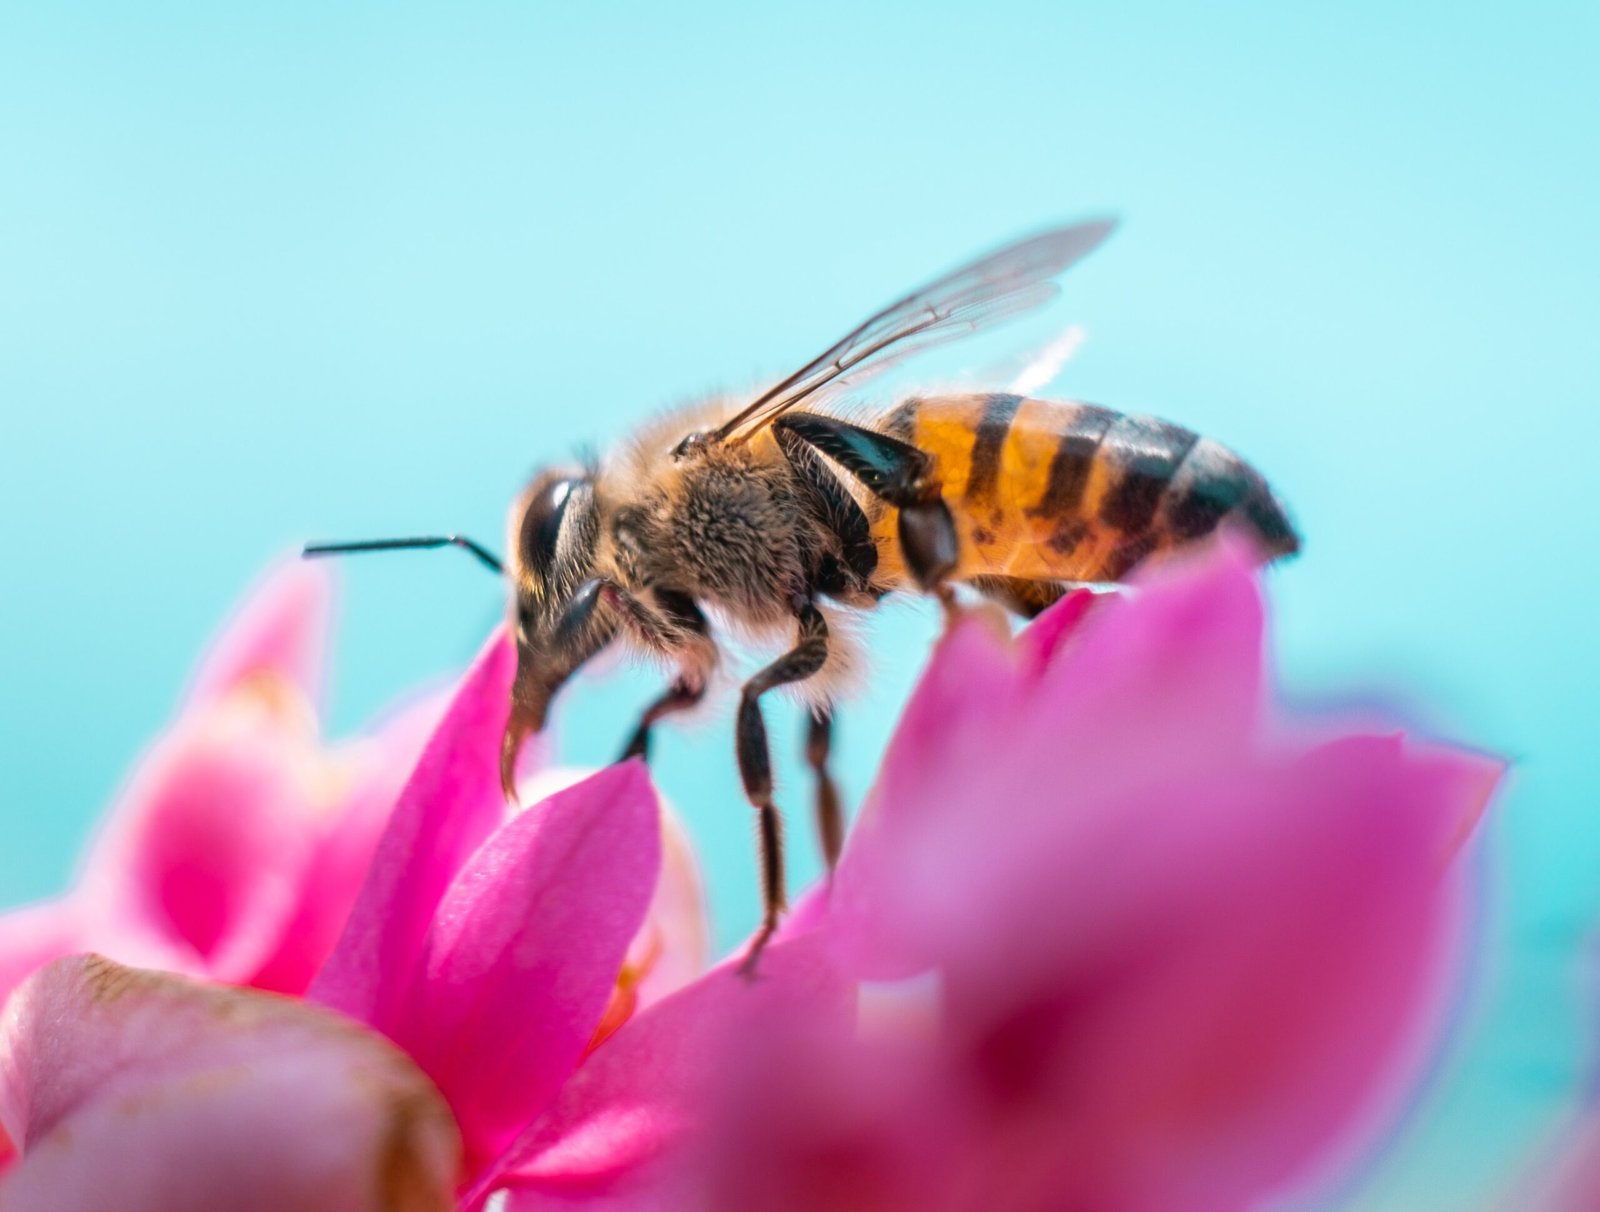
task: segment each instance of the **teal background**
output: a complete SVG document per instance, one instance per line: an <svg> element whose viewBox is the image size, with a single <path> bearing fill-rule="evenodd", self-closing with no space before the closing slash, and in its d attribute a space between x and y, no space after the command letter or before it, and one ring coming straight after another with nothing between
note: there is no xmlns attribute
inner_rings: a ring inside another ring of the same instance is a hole
<svg viewBox="0 0 1600 1212"><path fill-rule="evenodd" d="M1596 8L1592 5L1332 5L1030 4L996 0L980 5L448 5L7 5L0 12L0 500L7 546L0 609L0 903L60 889L89 826L170 709L202 640L265 564L304 539L465 530L499 546L505 506L534 465L617 435L664 403L788 370L893 294L973 253L1046 222L1112 209L1127 220L1046 317L963 353L978 368L1074 320L1090 335L1056 391L1180 419L1243 450L1281 486L1309 539L1305 557L1270 578L1282 680L1295 699L1386 699L1425 729L1515 756L1515 779L1489 822L1482 954L1460 1034L1416 1120L1353 1198L1361 1209L1469 1208L1504 1183L1574 1095L1595 1019L1578 960L1600 909L1600 827L1595 769L1596 409ZM403 689L458 668L496 615L498 587L466 560L438 553L349 564L331 717L346 732ZM726 701L700 727L663 736L657 772L701 844L725 946L756 917L749 823L734 778ZM874 626L881 679L841 721L843 783L859 799L933 628L927 611L908 605ZM577 688L563 710L566 755L596 763L618 746L651 681L628 671ZM801 773L785 762L799 877L815 872ZM772 721L790 759L799 726L786 706Z"/></svg>

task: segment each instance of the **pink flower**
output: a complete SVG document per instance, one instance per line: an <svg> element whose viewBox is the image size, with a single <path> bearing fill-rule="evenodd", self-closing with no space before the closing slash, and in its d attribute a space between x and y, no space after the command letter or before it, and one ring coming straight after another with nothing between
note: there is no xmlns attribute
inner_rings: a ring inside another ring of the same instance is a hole
<svg viewBox="0 0 1600 1212"><path fill-rule="evenodd" d="M401 713L372 735L326 750L318 740L313 706L322 678L332 595L326 572L298 562L282 566L256 591L202 661L178 718L140 762L87 855L77 886L62 899L0 915L0 1000L31 971L57 956L92 950L126 962L292 992L302 992L339 935L390 807L438 710L428 703Z"/></svg>
<svg viewBox="0 0 1600 1212"><path fill-rule="evenodd" d="M656 799L641 762L614 765L505 821L497 758L509 708L515 651L498 633L467 673L396 806L341 940L308 996L384 1033L404 1049L440 1088L461 1131L464 1155L457 1183L464 1207L475 1208L499 1186L602 1192L651 1185L650 1167L694 1123L698 1077L727 1036L773 1001L842 1006L845 986L800 938L775 947L759 994L724 967L679 988L655 977L676 962L663 940L683 930L683 877L659 880L662 829ZM618 1010L618 975L632 953L629 996Z"/></svg>
<svg viewBox="0 0 1600 1212"><path fill-rule="evenodd" d="M363 859L364 881L340 905L338 941L313 979L304 1003L65 960L30 979L9 1005L0 1059L0 1121L22 1152L0 1189L0 1209L93 1206L114 1189L130 1208L254 1207L236 1175L260 1182L262 1206L308 1205L319 1190L353 1208L381 1207L380 1159L401 1156L416 1207L476 1210L501 1189L515 1212L571 1207L1200 1210L1236 1208L1313 1179L1392 1114L1439 1019L1465 891L1452 861L1501 773L1495 762L1385 734L1322 736L1270 713L1262 676L1261 605L1244 555L1226 545L1204 563L1153 576L1131 602L1069 598L1013 642L976 618L945 637L906 714L834 883L803 899L750 984L725 966L696 977L699 897L690 866L662 862L662 814L640 763L605 770L507 819L496 765L516 656L498 633L464 677ZM315 967L281 932L305 910L311 859L261 854L269 872L158 861L167 840L218 834L163 825L129 830L104 878L124 883L113 915L82 889L60 906L16 918L18 968L128 918L125 946L224 976ZM214 759L228 796L264 795L304 752L222 712ZM381 1149L397 1104L418 1108L395 1150ZM272 838L251 826L221 849L254 854ZM854 981L916 977L889 996ZM173 819L209 821L207 793ZM236 769L255 743L284 746ZM288 667L257 655L234 668ZM274 641L245 652L303 651Z"/></svg>
<svg viewBox="0 0 1600 1212"><path fill-rule="evenodd" d="M283 996L222 987L160 973L136 971L90 955L58 960L32 976L11 1000L0 1033L0 1118L26 1155L0 1186L0 1212L218 1212L285 1212L332 1209L348 1212L448 1209L460 1150L456 1127L436 1088L396 1047L335 1014Z"/></svg>
<svg viewBox="0 0 1600 1212"><path fill-rule="evenodd" d="M515 1184L526 1201L583 1190L597 1198L629 1189L660 1192L674 1173L663 1161L699 1118L701 1082L717 1049L774 1003L843 1010L848 988L805 937L775 944L759 990L722 968L690 982L682 953L699 934L698 888L682 857L661 872L662 818L641 763L611 767L506 820L496 757L508 710L515 653L498 633L465 676L393 808L339 941L307 996L337 1012L343 1033L326 1031L327 1011L291 1010L256 993L218 1002L214 990L166 983L154 975L66 961L26 983L9 1006L20 1026L0 1051L0 1113L23 1155L0 1190L0 1210L43 1191L63 1207L86 1191L116 1190L124 1165L156 1193L162 1171L184 1175L178 1194L197 1207L237 1207L237 1182L270 1164L272 1199L313 1188L335 1159L342 1175L366 1172L379 1105L367 1077L381 1033L389 1078L422 1073L455 1143L446 1161L430 1146L427 1192L423 1205L478 1209L493 1189ZM222 1040L234 1020L249 1028L260 1012L313 1032L315 1039ZM170 1012L180 1033L204 1007L211 1006L193 1053L148 1023ZM99 1011L108 984L159 992L126 1015ZM293 1097L298 1083L309 1083L304 1108Z"/></svg>
<svg viewBox="0 0 1600 1212"><path fill-rule="evenodd" d="M1393 734L1297 737L1268 708L1262 673L1262 607L1244 553L1226 545L1203 562L1148 577L1133 600L1062 602L1013 644L976 619L946 637L907 711L834 883L828 931L858 973L879 978L936 970L920 1026L850 1039L791 1021L735 1044L724 1063L720 1118L705 1160L703 1203L714 1208L1206 1210L1242 1207L1318 1176L1318 1168L1364 1145L1417 1074L1421 1042L1438 1030L1450 960L1461 935L1460 882L1450 863L1500 776L1500 765L1468 753L1410 743Z"/></svg>

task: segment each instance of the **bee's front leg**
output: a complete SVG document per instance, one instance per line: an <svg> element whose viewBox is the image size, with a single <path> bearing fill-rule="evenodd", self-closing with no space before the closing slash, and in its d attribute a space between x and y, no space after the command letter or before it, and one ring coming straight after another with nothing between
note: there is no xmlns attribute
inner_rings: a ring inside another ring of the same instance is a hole
<svg viewBox="0 0 1600 1212"><path fill-rule="evenodd" d="M681 669L669 689L648 706L619 760L642 757L648 761L651 728L663 717L694 707L703 699L711 672L717 662L717 651L704 614L688 594L658 588L653 595L657 610L670 626L670 635L661 647L675 653Z"/></svg>
<svg viewBox="0 0 1600 1212"><path fill-rule="evenodd" d="M671 686L645 709L635 730L618 759L623 761L636 757L644 758L648 763L651 730L654 724L664 717L693 707L701 701L705 692L704 682L694 683L681 676L674 680Z"/></svg>
<svg viewBox="0 0 1600 1212"><path fill-rule="evenodd" d="M743 687L737 719L736 752L741 777L747 797L758 813L763 908L763 922L740 969L745 976L753 976L760 953L773 934L785 905L785 888L781 818L773 801L770 751L759 699L769 689L811 677L825 665L828 652L828 629L824 617L812 602L804 602L798 608L799 635L795 646L752 677Z"/></svg>

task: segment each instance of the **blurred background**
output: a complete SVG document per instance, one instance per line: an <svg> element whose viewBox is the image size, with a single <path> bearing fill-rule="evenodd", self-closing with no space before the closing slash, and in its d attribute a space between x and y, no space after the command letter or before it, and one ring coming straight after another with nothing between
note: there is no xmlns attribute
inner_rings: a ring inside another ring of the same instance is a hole
<svg viewBox="0 0 1600 1212"><path fill-rule="evenodd" d="M1088 336L1052 392L1176 418L1238 448L1278 484L1308 537L1305 556L1270 577L1279 678L1295 701L1382 702L1419 728L1513 756L1517 768L1487 827L1482 947L1464 1020L1413 1124L1351 1198L1363 1210L1469 1207L1502 1183L1577 1093L1598 1021L1579 966L1600 910L1595 728L1596 450L1598 11L1592 5L991 3L980 5L538 5L7 6L0 14L0 500L7 540L0 610L0 903L20 903L62 888L87 830L170 710L203 640L265 566L305 541L461 530L501 547L506 506L534 466L613 439L665 404L787 372L890 297L972 254L1045 223L1112 210L1126 221L1048 313L967 348L944 370L983 374L1073 322ZM330 722L345 733L418 683L448 677L477 647L501 607L497 583L456 553L428 553L348 563ZM656 774L700 843L724 948L756 921L755 865L724 698L694 728L662 730ZM839 721L842 783L859 801L935 625L916 604L886 610L873 626L878 676ZM564 758L608 761L656 684L645 672L620 670L575 687L560 713ZM816 872L794 710L771 714L800 882Z"/></svg>

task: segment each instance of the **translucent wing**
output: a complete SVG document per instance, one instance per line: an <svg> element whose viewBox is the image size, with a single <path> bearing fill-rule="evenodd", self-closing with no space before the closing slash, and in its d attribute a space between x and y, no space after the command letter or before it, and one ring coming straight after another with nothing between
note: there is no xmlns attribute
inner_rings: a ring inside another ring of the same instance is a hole
<svg viewBox="0 0 1600 1212"><path fill-rule="evenodd" d="M711 440L740 442L824 386L871 363L897 358L908 352L957 339L1044 304L1059 291L1053 279L1100 244L1115 225L1108 219L1047 231L1002 248L924 286L878 312L817 357L768 390L711 434Z"/></svg>

